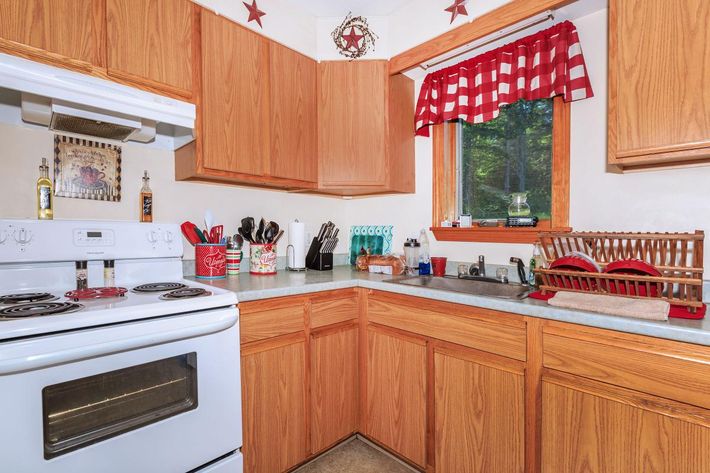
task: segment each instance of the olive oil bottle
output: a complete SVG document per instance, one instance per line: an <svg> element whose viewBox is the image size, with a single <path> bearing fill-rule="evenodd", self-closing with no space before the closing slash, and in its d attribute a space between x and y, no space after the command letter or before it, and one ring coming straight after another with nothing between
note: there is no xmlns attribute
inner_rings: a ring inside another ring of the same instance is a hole
<svg viewBox="0 0 710 473"><path fill-rule="evenodd" d="M44 219L49 220L53 219L53 195L52 182L49 177L49 168L46 158L42 158L42 163L39 167L40 175L36 185L37 191L37 211L38 219Z"/></svg>
<svg viewBox="0 0 710 473"><path fill-rule="evenodd" d="M146 169L143 178L142 177L143 183L140 194L140 205L141 209L140 220L142 222L153 222L153 200L152 191L149 184L150 178Z"/></svg>

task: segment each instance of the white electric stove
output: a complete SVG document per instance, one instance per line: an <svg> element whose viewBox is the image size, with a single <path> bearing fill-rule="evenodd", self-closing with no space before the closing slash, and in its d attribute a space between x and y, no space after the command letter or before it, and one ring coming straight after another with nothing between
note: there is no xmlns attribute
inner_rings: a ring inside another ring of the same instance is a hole
<svg viewBox="0 0 710 473"><path fill-rule="evenodd" d="M237 298L234 293L183 279L181 258L183 250L179 226L171 224L143 224L131 222L0 220L0 419L0 456L4 470L16 472L114 472L137 471L166 472L242 472L239 344ZM77 287L76 261L87 261L89 290L72 293ZM111 288L92 289L104 287L104 261L114 261L115 283Z"/></svg>

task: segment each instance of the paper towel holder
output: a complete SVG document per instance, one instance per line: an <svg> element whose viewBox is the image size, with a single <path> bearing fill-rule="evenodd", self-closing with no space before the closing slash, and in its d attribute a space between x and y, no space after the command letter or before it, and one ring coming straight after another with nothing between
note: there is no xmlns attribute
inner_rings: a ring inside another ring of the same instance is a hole
<svg viewBox="0 0 710 473"><path fill-rule="evenodd" d="M297 272L304 272L308 269L305 266L301 268L295 268L291 267L291 259L290 255L289 250L291 251L291 257L294 250L294 246L290 244L287 247L286 253L287 261L287 266L284 268L288 271ZM294 259L294 264L295 262L295 257Z"/></svg>

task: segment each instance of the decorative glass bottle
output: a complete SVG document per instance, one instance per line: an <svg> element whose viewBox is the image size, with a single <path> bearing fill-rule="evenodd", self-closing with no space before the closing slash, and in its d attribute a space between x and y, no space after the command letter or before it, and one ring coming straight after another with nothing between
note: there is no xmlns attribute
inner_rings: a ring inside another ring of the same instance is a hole
<svg viewBox="0 0 710 473"><path fill-rule="evenodd" d="M45 219L49 220L53 219L53 195L52 182L49 178L49 168L46 158L42 158L42 163L39 167L40 175L36 185L37 193L37 205L38 219Z"/></svg>
<svg viewBox="0 0 710 473"><path fill-rule="evenodd" d="M143 178L143 185L140 194L140 205L141 209L140 220L142 222L153 222L153 199L152 192L149 182L150 178L146 169Z"/></svg>
<svg viewBox="0 0 710 473"><path fill-rule="evenodd" d="M525 217L530 216L531 212L530 206L527 202L527 192L521 192L517 193L511 193L511 203L508 208L508 217Z"/></svg>

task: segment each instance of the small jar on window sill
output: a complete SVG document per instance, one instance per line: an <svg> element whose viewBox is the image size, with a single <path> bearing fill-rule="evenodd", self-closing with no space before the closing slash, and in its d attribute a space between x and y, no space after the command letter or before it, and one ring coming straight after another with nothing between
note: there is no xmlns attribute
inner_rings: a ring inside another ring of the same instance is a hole
<svg viewBox="0 0 710 473"><path fill-rule="evenodd" d="M530 206L527 202L527 192L521 192L517 193L511 193L511 203L508 208L508 217L525 217L530 216L531 212Z"/></svg>

